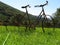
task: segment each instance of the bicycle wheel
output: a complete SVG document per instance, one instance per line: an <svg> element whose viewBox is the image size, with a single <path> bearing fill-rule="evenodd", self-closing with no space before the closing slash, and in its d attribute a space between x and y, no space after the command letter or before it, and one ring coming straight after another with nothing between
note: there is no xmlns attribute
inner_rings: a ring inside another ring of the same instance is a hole
<svg viewBox="0 0 60 45"><path fill-rule="evenodd" d="M41 21L42 31L44 32L48 30L50 31L55 29L55 26L53 18L51 16L47 15L48 16L43 16L41 17Z"/></svg>

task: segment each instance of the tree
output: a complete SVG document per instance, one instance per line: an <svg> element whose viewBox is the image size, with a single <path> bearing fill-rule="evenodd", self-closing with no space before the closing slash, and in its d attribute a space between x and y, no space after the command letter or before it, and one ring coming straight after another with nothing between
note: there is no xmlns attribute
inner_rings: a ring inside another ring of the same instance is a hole
<svg viewBox="0 0 60 45"><path fill-rule="evenodd" d="M54 20L55 18L55 23L56 21L58 28L60 25L60 8L57 8L57 10L54 15L55 15Z"/></svg>
<svg viewBox="0 0 60 45"><path fill-rule="evenodd" d="M55 14L56 16L60 16L60 8L58 8Z"/></svg>

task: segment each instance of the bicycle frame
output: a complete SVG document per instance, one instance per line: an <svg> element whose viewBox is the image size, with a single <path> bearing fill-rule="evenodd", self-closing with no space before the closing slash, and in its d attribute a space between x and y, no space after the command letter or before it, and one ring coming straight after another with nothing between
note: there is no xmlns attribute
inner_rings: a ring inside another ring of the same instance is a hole
<svg viewBox="0 0 60 45"><path fill-rule="evenodd" d="M44 5L45 7L48 3L48 1L46 1L46 3L42 5L37 5L34 7L42 7L42 10L37 18L37 23L38 25L39 21L42 17L43 15L44 17L42 21L42 28L43 32L45 32L44 29L43 23L45 19L47 19L44 9ZM49 14L48 16L52 19L54 26L55 26L54 20Z"/></svg>
<svg viewBox="0 0 60 45"><path fill-rule="evenodd" d="M22 6L22 8L25 8L27 17L28 16L28 22L29 22L29 30L30 30L30 19L28 13L27 7L29 7L30 8L30 6L29 5L26 5L26 6ZM28 26L26 26L26 31ZM28 25L28 24L25 24ZM26 22L27 23L27 22Z"/></svg>

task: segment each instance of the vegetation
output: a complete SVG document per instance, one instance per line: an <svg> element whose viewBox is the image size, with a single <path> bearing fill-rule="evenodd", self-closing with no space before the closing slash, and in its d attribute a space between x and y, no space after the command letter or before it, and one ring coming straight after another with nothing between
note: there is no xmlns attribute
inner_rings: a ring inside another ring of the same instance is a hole
<svg viewBox="0 0 60 45"><path fill-rule="evenodd" d="M31 29L30 31L28 28L27 31L25 31L25 27L24 27L25 22L23 22L27 20L27 16L25 15L25 12L23 12L8 5L5 4L4 3L0 2L0 45L3 45L4 44L4 45L60 45L60 28L55 28L55 30L52 30L52 27L50 26L51 24L49 25L49 23L48 24L46 23L47 26L50 28L48 28L46 27L44 28L45 29L45 33L42 32L42 29L41 27L40 24L38 24L39 26L38 27L36 27L36 30ZM35 20L37 16L33 16L33 15L29 14L29 17L30 17L31 21L32 24L34 25L36 22ZM59 16L60 15L60 8L59 9L58 8L55 14L56 16L55 19L57 19L56 22L59 22L58 24L60 26L59 24L60 24L60 22L58 21L60 18L58 19L58 17L57 16ZM7 38L7 40L6 40L7 35L9 34L8 38ZM50 20L50 19L47 19ZM4 25L6 25L4 26ZM9 25L7 26L7 25ZM35 22L34 21L35 21ZM51 21L50 21L51 22ZM33 22L33 23L32 23ZM44 23L45 24L45 23ZM45 26L45 25L44 25ZM39 27L40 26L40 27ZM50 27L49 26L50 26ZM5 40L6 40L6 41ZM5 42L5 43L4 42Z"/></svg>
<svg viewBox="0 0 60 45"><path fill-rule="evenodd" d="M21 10L16 9L8 5L4 4L4 3L0 2L0 16L1 18L0 18L0 25L15 25L15 26L19 26L19 25L25 25L25 23L28 18L28 17L25 15L27 13L20 11ZM33 15L29 14L30 22L32 24L36 25L37 19L36 20L37 16L33 16ZM39 23L37 23L37 27L39 25L40 26L40 24ZM41 22L41 19L40 22ZM49 20L49 19L48 19ZM28 21L27 21L28 22ZM29 23L28 24L29 24Z"/></svg>
<svg viewBox="0 0 60 45"><path fill-rule="evenodd" d="M19 29L15 26L8 26L8 32L5 27L6 26L0 26L0 45L2 45L8 34L10 31L10 34L5 44L6 45L60 45L60 30L59 32L60 28L56 28L54 32L53 33L53 29L52 31L50 27L50 31L49 29L45 30L47 32L43 33L42 30L42 29L37 27L36 30L29 31L25 32L24 27L20 27L20 30L17 30Z"/></svg>
<svg viewBox="0 0 60 45"><path fill-rule="evenodd" d="M13 26L14 22L20 23L23 21L23 24L27 17L25 14L25 12L23 12L10 6L1 2L0 3L0 22L4 23L5 21L7 24L7 21L10 26L12 24ZM29 17L31 20L32 21L37 17L35 16L34 16L30 14L29 13ZM21 22L19 22L19 21L20 21Z"/></svg>
<svg viewBox="0 0 60 45"><path fill-rule="evenodd" d="M60 27L60 8L57 8L57 11L54 13L55 17L54 18L56 23L56 27Z"/></svg>

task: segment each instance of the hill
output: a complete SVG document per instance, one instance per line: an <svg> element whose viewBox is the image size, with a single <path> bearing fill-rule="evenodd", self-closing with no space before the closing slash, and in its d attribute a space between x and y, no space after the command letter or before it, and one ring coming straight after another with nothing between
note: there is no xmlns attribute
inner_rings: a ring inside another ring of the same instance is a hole
<svg viewBox="0 0 60 45"><path fill-rule="evenodd" d="M16 20L19 20L21 23L21 20L26 20L27 16L23 14L25 14L25 12L23 12L10 6L2 2L0 2L0 22L2 22L2 23L10 21L9 23L15 21L16 23ZM35 19L37 17L32 15L30 13L29 16L31 20L31 21ZM17 19L17 18L18 18L19 19Z"/></svg>

